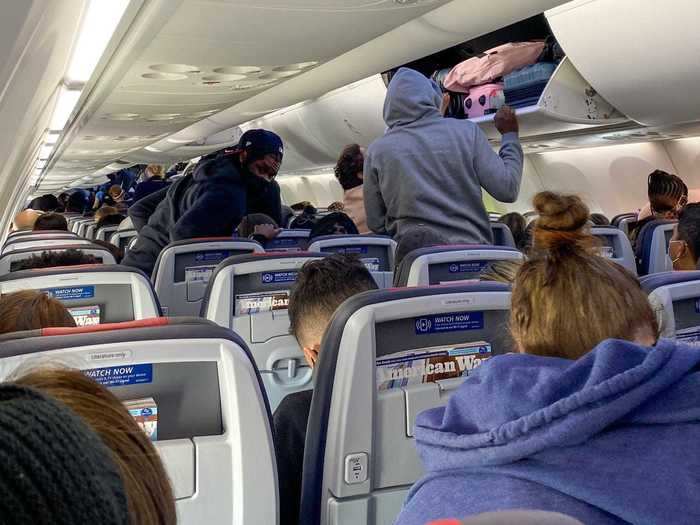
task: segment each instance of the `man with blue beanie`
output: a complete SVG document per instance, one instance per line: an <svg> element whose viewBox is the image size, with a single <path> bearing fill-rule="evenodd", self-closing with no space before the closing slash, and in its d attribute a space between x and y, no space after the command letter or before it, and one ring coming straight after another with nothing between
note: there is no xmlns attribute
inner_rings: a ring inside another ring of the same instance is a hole
<svg viewBox="0 0 700 525"><path fill-rule="evenodd" d="M160 252L167 244L180 240L205 237L231 236L244 216L254 213L263 213L281 222L281 202L279 185L274 180L281 166L284 150L281 138L273 132L260 129L246 131L236 146L204 157L193 173L175 182L170 186L140 200L130 208L129 215L139 233L138 239L121 264L138 268L150 275Z"/></svg>

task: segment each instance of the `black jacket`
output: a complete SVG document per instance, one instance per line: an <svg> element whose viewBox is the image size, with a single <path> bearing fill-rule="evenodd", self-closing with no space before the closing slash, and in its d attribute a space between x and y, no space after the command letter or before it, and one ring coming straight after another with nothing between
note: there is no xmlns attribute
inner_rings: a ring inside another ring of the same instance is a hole
<svg viewBox="0 0 700 525"><path fill-rule="evenodd" d="M150 275L161 250L170 243L185 239L221 236L231 236L243 217L251 213L266 213L277 221L281 221L281 208L280 189L276 182L269 183L243 170L236 157L221 157L202 164L191 174L173 183L167 188L152 194L135 203L128 212L139 234L138 239L123 261L124 265L138 268Z"/></svg>

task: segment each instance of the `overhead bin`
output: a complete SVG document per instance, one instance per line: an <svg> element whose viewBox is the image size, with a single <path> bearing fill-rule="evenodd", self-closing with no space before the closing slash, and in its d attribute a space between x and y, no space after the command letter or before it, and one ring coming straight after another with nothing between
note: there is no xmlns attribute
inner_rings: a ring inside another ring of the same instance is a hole
<svg viewBox="0 0 700 525"><path fill-rule="evenodd" d="M697 89L700 84L700 70L697 66L700 44L697 27L700 16L700 3L696 0L676 0L672 2L628 0L575 0L545 12L546 18L554 35L582 75L591 83L602 96L630 118L647 126L659 126L700 120L700 99L697 95Z"/></svg>
<svg viewBox="0 0 700 525"><path fill-rule="evenodd" d="M557 134L583 129L599 132L601 127L616 127L629 121L626 116L619 112L596 91L579 73L569 58L565 57L558 66L541 95L539 101L535 105L517 109L515 113L519 116L520 134L523 139L530 137ZM494 114L471 119L478 124L490 139L497 140L500 136L494 125Z"/></svg>

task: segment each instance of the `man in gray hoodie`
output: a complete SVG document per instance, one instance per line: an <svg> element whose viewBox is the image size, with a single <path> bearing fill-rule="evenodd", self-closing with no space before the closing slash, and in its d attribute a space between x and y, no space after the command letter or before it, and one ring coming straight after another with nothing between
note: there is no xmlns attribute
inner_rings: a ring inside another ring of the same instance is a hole
<svg viewBox="0 0 700 525"><path fill-rule="evenodd" d="M428 226L453 243L476 243L491 244L493 240L488 216L482 200L482 188L500 202L513 202L518 198L523 168L523 154L518 137L518 122L511 108L501 108L495 118L496 127L502 135L502 145L498 154L493 151L486 137L476 124L469 121L444 118L441 113L442 94L437 84L412 69L401 68L390 82L384 106L384 119L388 127L386 134L370 145L364 164L364 195L368 226L372 231L398 238L409 229L420 224Z"/></svg>

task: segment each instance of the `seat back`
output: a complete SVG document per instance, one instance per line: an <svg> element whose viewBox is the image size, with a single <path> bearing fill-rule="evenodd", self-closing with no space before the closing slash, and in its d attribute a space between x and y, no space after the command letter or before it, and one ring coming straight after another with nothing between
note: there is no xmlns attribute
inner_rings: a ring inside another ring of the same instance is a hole
<svg viewBox="0 0 700 525"><path fill-rule="evenodd" d="M672 263L668 255L668 249L670 240L673 234L673 229L678 221L659 220L655 220L646 224L641 230L638 237L637 253L636 255L639 260L638 269L640 275L645 275L667 271L672 269Z"/></svg>
<svg viewBox="0 0 700 525"><path fill-rule="evenodd" d="M422 248L411 252L406 256L399 266L395 280L396 286L421 286L441 284L457 281L478 280L481 272L490 262L508 260L524 260L523 254L514 248L484 245L457 245L451 246Z"/></svg>
<svg viewBox="0 0 700 525"><path fill-rule="evenodd" d="M39 256L45 252L61 252L71 249L80 250L83 254L95 257L97 263L104 264L116 264L114 257L110 251L104 247L91 244L62 244L41 248L27 248L19 249L0 255L0 277L18 271L22 262L34 256Z"/></svg>
<svg viewBox="0 0 700 525"><path fill-rule="evenodd" d="M98 324L124 322L157 317L161 314L158 301L150 281L140 270L118 265L88 265L45 269L17 271L0 277L0 295L22 290L40 290L61 301L69 310L78 324L82 326Z"/></svg>
<svg viewBox="0 0 700 525"><path fill-rule="evenodd" d="M316 382L306 437L301 513L304 525L337 524L391 525L398 514L410 487L423 473L413 438L415 417L419 412L445 404L450 393L462 383L464 376L491 356L511 351L512 345L506 328L510 303L510 287L501 283L473 283L447 286L385 290L366 292L348 300L338 309L324 337L317 365Z"/></svg>
<svg viewBox="0 0 700 525"><path fill-rule="evenodd" d="M633 212L616 215L611 221L611 225L619 229L625 233L625 235L629 235L629 228L631 224L637 221L638 214Z"/></svg>
<svg viewBox="0 0 700 525"><path fill-rule="evenodd" d="M63 235L43 235L35 234L35 235L19 237L7 240L3 248L2 253L8 253L15 250L40 247L61 245L62 244L89 244L90 241L78 237L73 234L67 233Z"/></svg>
<svg viewBox="0 0 700 525"><path fill-rule="evenodd" d="M94 217L87 217L82 220L78 221L74 227L76 229L72 230L81 237L86 237L86 231L89 226L95 223Z"/></svg>
<svg viewBox="0 0 700 525"><path fill-rule="evenodd" d="M308 261L323 258L322 253L301 252L284 254L255 254L230 257L218 266L209 283L202 306L202 316L221 325L232 329L242 337L249 346L260 371L273 410L287 394L311 388L312 373L295 338L289 332L290 323L287 310L290 290L296 279L299 269Z"/></svg>
<svg viewBox="0 0 700 525"><path fill-rule="evenodd" d="M308 249L313 252L355 254L359 256L374 278L380 288L392 287L395 263L394 254L397 245L390 237L375 235L333 235L314 238Z"/></svg>
<svg viewBox="0 0 700 525"><path fill-rule="evenodd" d="M199 316L201 308L201 303L211 276L219 263L231 256L265 251L261 245L252 240L236 240L229 238L216 238L214 239L196 239L179 241L168 245L161 252L156 262L152 276L153 282L165 315L174 316Z"/></svg>
<svg viewBox="0 0 700 525"><path fill-rule="evenodd" d="M307 250L309 242L309 238L310 230L302 229L284 229L274 238L265 243L264 247L266 251L283 252L298 252Z"/></svg>
<svg viewBox="0 0 700 525"><path fill-rule="evenodd" d="M39 231L27 230L25 231L19 231L10 233L7 237L6 242L14 241L20 239L27 239L32 238L36 236L49 237L63 237L67 235L77 237L74 233L68 231L62 230L43 230Z"/></svg>
<svg viewBox="0 0 700 525"><path fill-rule="evenodd" d="M104 241L111 242L113 235L117 232L119 225L115 225L113 226L104 226L96 231L94 239Z"/></svg>
<svg viewBox="0 0 700 525"><path fill-rule="evenodd" d="M496 246L503 246L512 248L516 248L515 240L512 233L510 229L506 224L498 222L491 222L490 224L494 240L493 244Z"/></svg>
<svg viewBox="0 0 700 525"><path fill-rule="evenodd" d="M257 371L245 343L231 331L197 319L172 320L160 318L128 323L76 329L48 329L12 334L13 340L4 340L0 354L0 380L21 372L30 361L33 365L61 363L78 369L105 386L123 402L147 400L146 405L157 414L155 444L172 484L179 524L255 524L276 525L278 504L276 472L269 411Z"/></svg>
<svg viewBox="0 0 700 525"><path fill-rule="evenodd" d="M635 275L637 274L637 268L633 250L629 239L625 233L618 229L613 227L592 227L591 234L597 238L601 243L601 255L623 266Z"/></svg>
<svg viewBox="0 0 700 525"><path fill-rule="evenodd" d="M700 342L700 271L680 271L678 272L664 272L645 276L640 279L642 287L649 295L652 306L661 313L662 337L673 337L686 342Z"/></svg>
<svg viewBox="0 0 700 525"><path fill-rule="evenodd" d="M96 238L96 234L97 224L93 222L92 224L88 224L85 228L83 236L84 237L90 240L94 240Z"/></svg>
<svg viewBox="0 0 700 525"><path fill-rule="evenodd" d="M138 232L134 229L135 230L128 229L130 230L118 230L111 235L110 242L119 248L125 253L128 249L129 242L134 238L138 237Z"/></svg>

